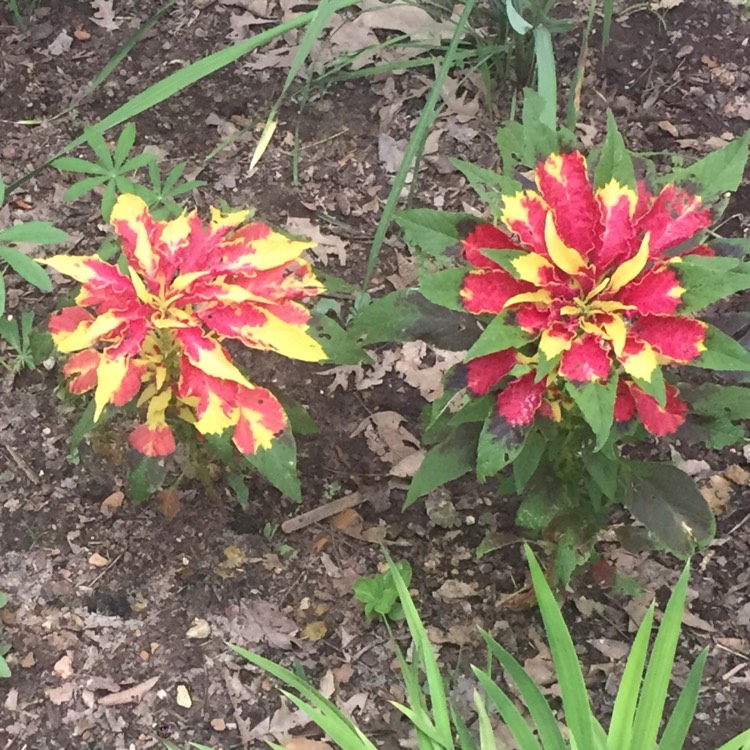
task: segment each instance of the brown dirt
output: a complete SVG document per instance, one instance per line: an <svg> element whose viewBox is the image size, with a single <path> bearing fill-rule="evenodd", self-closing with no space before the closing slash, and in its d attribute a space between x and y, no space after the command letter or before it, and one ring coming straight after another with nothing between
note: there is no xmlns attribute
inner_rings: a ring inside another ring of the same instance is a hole
<svg viewBox="0 0 750 750"><path fill-rule="evenodd" d="M481 624L544 679L547 674L538 615L509 608L503 598L523 585L527 572L513 530L513 505L493 497L493 488L460 481L442 495L457 507L457 525L439 526L421 502L402 514L403 486L352 432L370 414L394 410L417 435L423 398L392 372L375 388L328 390L331 380L319 367L268 359L254 378L287 390L309 406L321 435L299 439L304 504L297 509L259 479L251 488L251 509L244 513L227 493L187 486L177 516L167 521L154 502L139 507L129 503L105 517L101 501L122 487L132 455L121 449L121 424L105 431L82 448L79 463L70 462L67 440L81 404L64 396L56 374L42 369L4 378L0 401L0 589L10 595L10 606L0 613L12 651L13 678L0 684L0 748L151 748L164 736L184 746L189 740L225 748L264 746L263 722L274 715L273 730L282 732L286 717L268 680L227 653L227 640L304 669L313 681L335 682L335 699L361 706L353 712L385 748L397 748L406 730L385 701L402 698L384 628L366 624L349 591L357 575L373 573L380 558L377 529L384 530L393 554L413 563L416 598L448 672L455 675L454 697L463 707L471 704L468 664L477 658L475 624ZM284 76L238 63L137 118L139 144L162 148L167 164L185 159L208 184L191 197L202 208L223 199L231 205L255 205L260 216L282 226L287 216L309 218L348 242L346 263L330 270L358 281L390 179L377 157L382 104L425 86L419 76L341 84L314 94L300 114L293 105L283 111L277 137L252 179L247 176L254 136L205 161L222 129L264 119ZM231 13L244 12L230 3L180 2L98 91L66 116L54 119L146 16L139 2L115 3L123 26L109 32L93 24L88 2L59 2L22 33L11 25L8 10L0 10L0 121L0 171L8 182L24 173L128 98L178 67L226 45ZM691 158L712 149L726 133L741 134L750 118L750 19L729 3L697 0L666 11L639 10L615 21L612 44L601 55L594 39L585 81L580 135L584 143L600 141L606 107L613 107L631 148L654 151L682 149ZM677 682L684 682L688 664L705 645L711 649L691 746L714 747L750 724L750 571L750 488L733 483L714 546L694 564L689 618L680 655ZM588 670L587 677L602 715L611 710L613 678L623 669L617 645L630 642L640 603L588 576L575 581L565 612ZM480 110L463 128L449 112L438 152L420 174L420 198L426 205L479 206L459 175L446 167L446 155L494 165L492 120ZM50 219L74 236L79 248L95 248L105 232L95 200L62 203L65 178L48 168L15 192L6 221ZM371 488L372 501L360 506L365 538L324 523L287 536L276 527L288 517L359 488ZM628 555L603 540L601 554L663 603L681 565L667 555ZM10 308L47 314L55 302L8 276ZM746 183L730 204L724 233L740 236L750 226L750 188ZM159 682L137 703L107 708L97 702L102 696L155 677ZM374 289L391 288L385 277L402 270L403 248L396 237L387 243ZM387 127L395 139L408 132L424 98L407 99ZM569 80L577 53L577 33L559 39L561 79ZM80 27L92 35L56 57L48 47L63 29L72 35ZM477 561L475 549L488 530L504 534L509 544ZM292 183L290 134L299 121L302 146L299 185ZM712 468L748 464L740 450L711 456ZM212 634L203 640L185 637L195 617L208 621ZM468 584L469 594L454 598L442 587L446 580ZM177 685L188 687L192 708L176 705ZM306 626L323 621L327 634L313 641ZM73 671L65 680L59 660L68 655ZM45 121L34 128L15 122L32 116ZM94 552L109 561L103 568L89 564ZM293 732L314 736L292 720Z"/></svg>

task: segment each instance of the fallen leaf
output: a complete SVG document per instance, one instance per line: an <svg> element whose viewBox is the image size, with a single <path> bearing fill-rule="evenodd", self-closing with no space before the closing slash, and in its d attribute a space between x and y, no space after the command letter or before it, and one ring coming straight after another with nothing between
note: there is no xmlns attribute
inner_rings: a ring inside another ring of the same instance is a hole
<svg viewBox="0 0 750 750"><path fill-rule="evenodd" d="M317 225L307 218L291 216L287 218L285 227L290 233L299 235L315 243L315 247L306 251L325 266L329 265L332 259L336 260L339 266L346 266L348 255L347 251L348 241L333 234L323 233Z"/></svg>
<svg viewBox="0 0 750 750"><path fill-rule="evenodd" d="M176 698L175 698L177 705L183 708L188 709L192 707L192 700L189 693L188 688L184 685L181 684L177 686L176 693Z"/></svg>
<svg viewBox="0 0 750 750"><path fill-rule="evenodd" d="M166 520L170 520L176 516L180 511L181 507L180 502L180 497L179 493L173 490L160 490L155 495L160 511Z"/></svg>
<svg viewBox="0 0 750 750"><path fill-rule="evenodd" d="M393 411L381 411L368 417L360 423L350 437L354 437L364 432L369 448L385 463L390 465L392 475L402 477L410 476L406 471L411 471L412 476L423 459L424 453L421 449L418 439L402 425L405 417Z"/></svg>
<svg viewBox="0 0 750 750"><path fill-rule="evenodd" d="M104 29L111 31L119 29L123 22L122 20L116 20L113 7L114 0L91 0L91 6L96 12L92 18L92 22Z"/></svg>
<svg viewBox="0 0 750 750"><path fill-rule="evenodd" d="M98 704L105 706L112 706L125 704L140 701L145 694L153 688L160 677L156 676L124 690L106 695L98 699Z"/></svg>
<svg viewBox="0 0 750 750"><path fill-rule="evenodd" d="M22 668L28 669L33 667L36 663L35 657L33 652L29 652L26 656L23 657L19 663Z"/></svg>
<svg viewBox="0 0 750 750"><path fill-rule="evenodd" d="M47 695L50 701L55 705L60 705L68 701L73 697L74 689L74 685L71 683L67 683L58 687L50 689Z"/></svg>
<svg viewBox="0 0 750 750"><path fill-rule="evenodd" d="M54 664L53 669L56 674L65 680L69 679L74 673L71 657L67 654L62 657Z"/></svg>
<svg viewBox="0 0 750 750"><path fill-rule="evenodd" d="M709 478L707 485L701 488L701 493L708 504L711 510L716 516L720 516L727 510L732 494L732 486L726 478L718 474Z"/></svg>
<svg viewBox="0 0 750 750"><path fill-rule="evenodd" d="M109 564L109 560L98 553L93 553L88 560L89 565L93 567L105 567Z"/></svg>
<svg viewBox="0 0 750 750"><path fill-rule="evenodd" d="M121 491L115 491L105 498L101 503L100 510L105 517L110 517L114 514L115 510L119 509L123 504L125 497L124 493Z"/></svg>
<svg viewBox="0 0 750 750"><path fill-rule="evenodd" d="M91 33L84 28L79 26L74 30L74 36L77 40L82 41L88 41L91 37Z"/></svg>
<svg viewBox="0 0 750 750"><path fill-rule="evenodd" d="M313 740L298 736L295 736L288 740L282 747L285 750L332 750L332 746L325 742L317 740Z"/></svg>
<svg viewBox="0 0 750 750"><path fill-rule="evenodd" d="M445 600L465 599L465 598L477 595L479 584L476 582L464 582L453 579L446 579L435 593L436 596Z"/></svg>
<svg viewBox="0 0 750 750"><path fill-rule="evenodd" d="M321 620L317 620L310 623L304 628L300 634L300 638L314 642L321 640L327 635L327 626L325 622Z"/></svg>
<svg viewBox="0 0 750 750"><path fill-rule="evenodd" d="M211 719L210 723L211 727L216 731L221 732L225 731L227 727L225 720L221 718Z"/></svg>
<svg viewBox="0 0 750 750"><path fill-rule="evenodd" d="M745 485L750 483L750 472L736 464L734 464L727 467L724 471L724 476L737 485Z"/></svg>
<svg viewBox="0 0 750 750"><path fill-rule="evenodd" d="M204 619L198 618L193 618L192 625L186 633L186 637L189 639L205 639L211 634L211 628L208 622Z"/></svg>
<svg viewBox="0 0 750 750"><path fill-rule="evenodd" d="M59 33L48 47L47 51L50 55L59 56L69 51L70 48L73 42L73 38L64 30Z"/></svg>

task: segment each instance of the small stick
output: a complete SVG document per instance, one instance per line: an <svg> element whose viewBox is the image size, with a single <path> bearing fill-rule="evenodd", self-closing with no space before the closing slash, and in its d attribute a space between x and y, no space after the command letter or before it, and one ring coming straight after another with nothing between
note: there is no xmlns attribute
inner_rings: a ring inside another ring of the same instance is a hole
<svg viewBox="0 0 750 750"><path fill-rule="evenodd" d="M13 448L6 445L6 450L22 471L33 484L39 484L39 480L28 465L17 451Z"/></svg>
<svg viewBox="0 0 750 750"><path fill-rule="evenodd" d="M353 508L364 502L368 499L366 495L359 492L355 491L284 522L281 526L282 531L288 534L302 529L336 514L346 509Z"/></svg>

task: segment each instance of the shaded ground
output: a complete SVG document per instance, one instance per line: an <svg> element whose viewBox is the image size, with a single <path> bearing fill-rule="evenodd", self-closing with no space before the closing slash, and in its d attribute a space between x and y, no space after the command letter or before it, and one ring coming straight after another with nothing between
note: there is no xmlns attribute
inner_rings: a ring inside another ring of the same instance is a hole
<svg viewBox="0 0 750 750"><path fill-rule="evenodd" d="M468 706L472 688L466 678L479 623L522 659L541 683L555 690L536 613L512 609L506 597L524 585L525 573L510 503L492 498L492 487L460 483L401 514L404 481L372 452L378 441L364 433L383 424L419 435L419 413L438 373L441 355L414 346L397 355L379 349L374 369L328 369L266 358L254 379L288 390L310 407L322 437L300 439L304 504L297 510L261 481L251 488L251 510L245 514L228 495L187 488L178 514L168 521L156 502L102 509L102 502L121 489L130 454L122 450L124 423L99 433L72 464L67 442L79 406L61 394L56 374L42 369L4 378L0 402L0 588L11 600L1 615L12 650L13 678L0 684L0 748L157 748L159 736L222 747L264 747L263 737L316 736L279 698L265 678L226 653L227 639L303 669L389 748L399 747L407 733L385 701L402 697L383 628L366 624L350 594L353 580L376 569L381 540L415 567L413 587L447 669L456 675L455 698ZM345 83L314 94L302 112L284 110L276 140L251 178L247 172L256 137L251 132L208 162L202 161L221 138L264 117L283 81L283 70L247 59L138 118L139 144L158 147L166 165L185 159L208 183L191 197L201 208L222 199L233 205L253 204L263 218L298 231L319 224L328 250L318 258L333 272L358 281L401 141L412 127L431 80L419 74ZM145 16L136 2L117 3L117 16L97 26L89 3L59 3L22 33L11 25L7 10L0 11L0 121L0 174L11 181L78 134L81 124L95 121L165 74L226 44L247 2L181 2L96 93L70 114L32 128L16 120L53 117L91 79ZM585 145L601 140L605 107L612 106L633 149L682 150L695 157L742 132L750 118L750 21L730 4L701 1L658 12L643 10L617 19L605 54L593 42L583 90L580 136ZM710 455L705 478L720 516L717 541L695 566L678 679L704 645L711 650L692 744L713 747L747 726L750 708L750 503L746 456L739 450ZM667 556L619 552L605 539L602 556L623 575L634 575L644 593L634 598L617 589L607 567L576 582L566 609L603 716L611 704L613 682L651 591L663 605L680 565ZM420 178L420 199L427 205L481 208L446 158L457 156L493 167L493 125L472 86L449 99ZM71 234L79 250L94 249L104 231L95 201L61 202L66 178L47 169L17 191L0 225L30 219L52 220ZM289 516L358 490L369 499L354 512L288 535L277 528ZM397 238L387 243L375 291L410 283L408 258ZM9 276L9 308L46 314L55 304ZM739 236L748 227L750 193L746 184L733 201L723 233ZM105 707L102 697L159 678L139 702ZM579 40L572 35L559 41L562 81L570 79ZM298 185L291 180L292 133L298 122L302 147ZM496 533L500 548L477 561L475 549L489 531ZM398 431L392 444L408 452L411 438ZM191 708L177 705L178 686L188 690ZM62 30L72 37L68 50L57 53Z"/></svg>

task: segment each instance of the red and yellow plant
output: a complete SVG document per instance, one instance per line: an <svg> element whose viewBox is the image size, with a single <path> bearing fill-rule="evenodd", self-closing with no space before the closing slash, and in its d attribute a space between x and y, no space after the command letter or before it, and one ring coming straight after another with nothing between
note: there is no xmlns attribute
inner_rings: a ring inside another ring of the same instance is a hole
<svg viewBox="0 0 750 750"><path fill-rule="evenodd" d="M248 210L224 214L212 208L210 224L204 225L194 210L168 222L152 219L144 201L133 195L122 195L112 211L111 222L128 264L124 270L95 256L56 255L40 262L82 284L74 304L53 315L49 327L58 350L69 356L63 369L70 392L80 394L94 390L95 422L108 405L122 406L137 398L137 406L145 408L145 420L130 433L130 445L145 456L165 456L176 449L171 424L175 418L191 424L201 436L231 433L233 443L242 454L254 454L260 449L268 449L288 424L282 405L268 389L251 383L234 363L222 342L233 338L251 349L271 351L293 359L318 362L326 357L322 347L308 332L310 313L301 301L320 294L324 289L300 253L313 245L288 239L261 222L247 222Z"/></svg>
<svg viewBox="0 0 750 750"><path fill-rule="evenodd" d="M549 156L536 168L536 190L525 190L505 199L501 217L503 228L481 223L462 242L465 260L473 267L462 282L461 299L465 310L474 315L502 315L522 332L534 349L524 354L512 347L468 361L468 386L473 395L482 395L497 387L512 370L517 375L501 388L496 400L497 414L513 426L529 426L538 412L558 422L566 402L566 384L607 383L614 379L617 386L611 414L621 422L637 415L649 432L658 436L673 433L685 420L686 406L675 387L663 384L660 366L694 361L705 349L706 325L679 308L684 289L676 271L684 255L714 253L704 245L697 245L696 236L712 222L711 213L696 195L669 183L654 196L642 182L635 191L613 179L596 191L590 183L586 161L580 151ZM674 253L676 247L693 239L697 247ZM652 395L659 386L666 391L666 398Z"/></svg>
<svg viewBox="0 0 750 750"><path fill-rule="evenodd" d="M743 436L738 421L750 417L750 395L744 387L678 383L680 368L687 365L716 370L750 371L750 354L742 345L695 314L713 302L750 286L750 268L738 244L729 250L707 230L720 216L719 196L737 188L747 156L747 137L664 180L636 179L633 162L615 128L593 160L569 146L535 159L532 183L457 163L479 194L494 201L492 222L468 214L418 209L403 212L398 220L420 266L418 290L399 290L375 303L358 318L355 331L366 341L421 338L445 348L467 349L463 364L447 375L445 395L426 408L423 439L430 447L407 492L407 505L439 486L474 469L479 481L501 474L501 493L521 495L518 523L558 543L558 576L563 581L590 547L615 504L625 504L666 547L688 555L696 543L704 544L713 536L714 520L692 480L671 464L626 459L621 448L643 438L675 435L719 447ZM520 131L509 124L499 135L505 168L516 153L536 153L559 139L545 127L526 122Z"/></svg>

